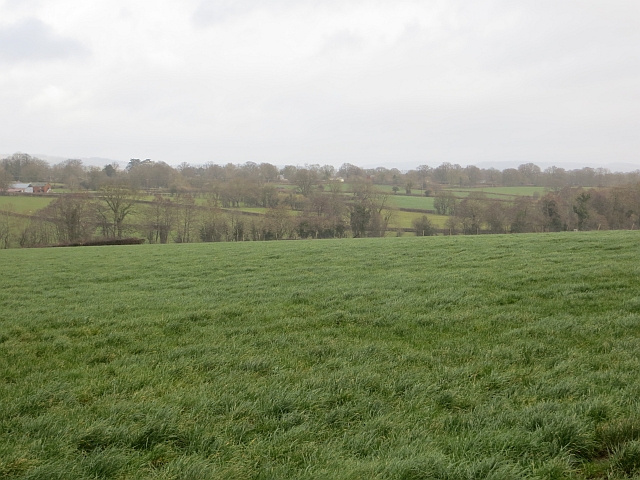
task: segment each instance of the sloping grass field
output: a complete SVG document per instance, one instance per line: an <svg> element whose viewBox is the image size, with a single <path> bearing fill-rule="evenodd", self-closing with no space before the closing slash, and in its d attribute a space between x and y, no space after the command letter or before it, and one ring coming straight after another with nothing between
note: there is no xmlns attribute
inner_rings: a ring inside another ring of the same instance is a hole
<svg viewBox="0 0 640 480"><path fill-rule="evenodd" d="M406 208L428 210L434 210L434 197L415 196L399 195L390 195L388 201L389 205L400 208Z"/></svg>
<svg viewBox="0 0 640 480"><path fill-rule="evenodd" d="M118 478L203 479L211 478L408 479L628 478L640 473L640 237L638 232L594 232L539 235L424 237L312 241L0 250L0 477L32 479Z"/></svg>
<svg viewBox="0 0 640 480"><path fill-rule="evenodd" d="M393 234L393 228L413 228L413 221L421 218L426 214L416 212L394 211L392 214L388 227L388 234ZM444 228L447 220L450 217L442 215L427 214L427 217L436 228Z"/></svg>
<svg viewBox="0 0 640 480"><path fill-rule="evenodd" d="M15 195L13 196L0 196L0 210L6 210L22 214L33 215L39 210L46 207L56 198L52 196L43 196L39 197L29 196Z"/></svg>

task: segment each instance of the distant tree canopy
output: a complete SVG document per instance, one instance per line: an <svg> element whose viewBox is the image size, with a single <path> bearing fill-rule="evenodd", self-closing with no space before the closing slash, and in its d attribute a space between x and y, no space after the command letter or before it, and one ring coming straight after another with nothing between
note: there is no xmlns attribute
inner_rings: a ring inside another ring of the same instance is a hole
<svg viewBox="0 0 640 480"><path fill-rule="evenodd" d="M14 179L13 175L8 172L4 167L0 165L0 192L2 192L6 190Z"/></svg>
<svg viewBox="0 0 640 480"><path fill-rule="evenodd" d="M608 187L640 182L640 170L626 173L612 172L605 168L589 168L567 170L557 167L550 167L544 170L531 162L501 171L493 168L483 169L472 165L464 167L460 165L445 162L438 166L421 165L415 169L402 172L395 168L362 168L346 162L337 169L330 165L309 165L299 166L289 165L279 168L271 164L248 162L239 165L229 164L221 165L210 163L195 165L184 162L175 167L168 164L147 159L131 159L123 170L116 162L100 168L87 166L79 159L70 159L54 165L25 153L17 153L0 160L0 182L2 169L9 181L30 182L45 181L69 184L76 189L96 190L114 178L125 178L132 186L142 189L171 189L175 191L202 190L209 191L234 179L239 180L237 184L256 186L277 182L279 176L297 187L303 196L308 196L314 186L327 182L339 177L350 183L354 180L367 180L376 185L390 185L409 191L414 189L436 191L438 185L463 186L541 186L557 191L565 187Z"/></svg>
<svg viewBox="0 0 640 480"><path fill-rule="evenodd" d="M65 186L73 194L60 197L28 220L20 220L24 215L6 208L1 212L0 244L4 247L14 245L31 246L84 241L96 238L122 238L131 234L143 236L151 243L262 240L290 238L329 238L382 236L387 234L395 218L404 218L404 226L418 235L543 232L602 229L636 229L640 223L640 171L621 173L589 168L570 170L554 167L542 170L532 162L502 171L447 163L434 167L423 165L408 171L379 167L367 169L346 163L337 169L329 165L290 165L280 168L268 163L214 164L193 165L185 162L175 167L163 162L133 159L122 169L116 162L102 167L84 165L80 159L69 159L54 165L20 152L0 160L0 193L4 194L11 183L46 181ZM422 196L433 196L433 210L407 209L408 215L389 204L399 199L395 195L410 195L412 203ZM513 186L526 192L525 186L545 187L531 196L487 195L472 187ZM427 214L444 215L435 222Z"/></svg>
<svg viewBox="0 0 640 480"><path fill-rule="evenodd" d="M2 160L0 164L7 173L11 176L13 181L24 182L32 182L48 180L51 174L51 168L48 162L26 154L21 153L17 153Z"/></svg>

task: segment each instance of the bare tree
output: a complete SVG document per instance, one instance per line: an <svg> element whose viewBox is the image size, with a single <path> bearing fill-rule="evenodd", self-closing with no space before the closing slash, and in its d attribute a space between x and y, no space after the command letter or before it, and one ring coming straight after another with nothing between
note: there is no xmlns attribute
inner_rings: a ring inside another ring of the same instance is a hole
<svg viewBox="0 0 640 480"><path fill-rule="evenodd" d="M64 183L67 188L73 191L78 189L82 180L85 178L85 171L82 160L76 159L68 159L52 167L52 173L55 181L58 182Z"/></svg>
<svg viewBox="0 0 640 480"><path fill-rule="evenodd" d="M407 183L406 181L405 190L407 195L411 195L412 191L412 189L414 185L412 181L408 181Z"/></svg>
<svg viewBox="0 0 640 480"><path fill-rule="evenodd" d="M309 196L312 191L313 187L318 184L319 178L317 170L302 168L304 169L298 169L295 174L294 179L295 184L297 185L300 193L305 197Z"/></svg>
<svg viewBox="0 0 640 480"><path fill-rule="evenodd" d="M274 165L267 163L261 163L259 166L259 176L261 181L266 183L272 182L276 180L278 176L278 169Z"/></svg>
<svg viewBox="0 0 640 480"><path fill-rule="evenodd" d="M2 166L0 164L0 193L4 192L8 189L10 185L13 180L13 176Z"/></svg>
<svg viewBox="0 0 640 480"><path fill-rule="evenodd" d="M493 200L487 199L483 213L483 218L486 224L489 226L491 233L507 233L508 223L507 219L508 215L508 205L504 202L497 200Z"/></svg>
<svg viewBox="0 0 640 480"><path fill-rule="evenodd" d="M461 201L459 205L457 206L454 214L462 225L465 234L478 234L484 217L486 195L481 192L473 192Z"/></svg>
<svg viewBox="0 0 640 480"><path fill-rule="evenodd" d="M417 172L420 179L420 186L422 190L426 190L427 185L426 184L426 179L430 176L433 169L427 165L421 165L417 167Z"/></svg>
<svg viewBox="0 0 640 480"><path fill-rule="evenodd" d="M267 236L268 238L277 240L282 239L289 235L293 229L292 220L287 209L283 206L279 206L275 208L269 209L265 215L265 227L267 231Z"/></svg>
<svg viewBox="0 0 640 480"><path fill-rule="evenodd" d="M197 214L195 200L191 194L178 196L176 203L176 233L173 240L177 243L191 243L194 239L194 232Z"/></svg>
<svg viewBox="0 0 640 480"><path fill-rule="evenodd" d="M85 240L91 237L95 228L94 225L93 212L89 199L86 195L64 195L59 197L47 207L40 212L40 217L54 225L58 243L70 243Z"/></svg>
<svg viewBox="0 0 640 480"><path fill-rule="evenodd" d="M448 191L441 191L434 197L434 207L438 215L454 215L457 203L457 200L453 193Z"/></svg>
<svg viewBox="0 0 640 480"><path fill-rule="evenodd" d="M99 190L99 196L100 200L96 205L96 211L100 221L100 225L103 235L108 238L121 238L128 228L127 220L136 210L136 204L139 198L137 192L128 185L115 183L106 186Z"/></svg>
<svg viewBox="0 0 640 480"><path fill-rule="evenodd" d="M216 242L223 241L227 236L229 227L225 215L219 207L215 199L210 199L208 203L206 211L203 213L199 227L199 232L200 240L204 242Z"/></svg>
<svg viewBox="0 0 640 480"><path fill-rule="evenodd" d="M12 204L7 204L0 212L0 249L6 249L10 248L12 236L13 224L14 224L12 214L14 208Z"/></svg>
<svg viewBox="0 0 640 480"><path fill-rule="evenodd" d="M232 211L229 216L229 227L227 240L231 241L244 241L244 222L243 215L237 211Z"/></svg>
<svg viewBox="0 0 640 480"><path fill-rule="evenodd" d="M515 199L508 212L508 222L510 225L510 231L513 233L519 233L534 232L536 224L540 223L539 218L540 215L538 207L537 209L533 197L526 197L522 196Z"/></svg>
<svg viewBox="0 0 640 480"><path fill-rule="evenodd" d="M573 208L574 213L578 216L578 230L584 230L586 222L590 215L589 208L589 201L591 197L589 193L583 192L575 198L575 202L576 202Z"/></svg>
<svg viewBox="0 0 640 480"><path fill-rule="evenodd" d="M261 187L260 194L261 195L260 202L261 206L265 208L272 208L276 206L279 202L278 194L277 189L274 185L270 184L266 184Z"/></svg>
<svg viewBox="0 0 640 480"><path fill-rule="evenodd" d="M19 243L21 247L32 247L47 246L56 243L57 235L55 227L52 223L38 218L32 218L24 229L20 234Z"/></svg>
<svg viewBox="0 0 640 480"><path fill-rule="evenodd" d="M431 236L436 234L436 229L432 223L425 214L421 217L413 220L412 225L415 230L416 236Z"/></svg>
<svg viewBox="0 0 640 480"><path fill-rule="evenodd" d="M16 153L2 160L2 165L7 172L17 181L26 182L44 181L49 179L51 172L51 168L47 162L38 158L22 153Z"/></svg>
<svg viewBox="0 0 640 480"><path fill-rule="evenodd" d="M457 217L453 215L452 215L447 218L447 219L445 223L445 230L446 228L448 234L451 235L456 235L459 224L459 221Z"/></svg>
<svg viewBox="0 0 640 480"><path fill-rule="evenodd" d="M378 190L368 181L359 180L353 181L354 196L354 200L350 207L350 220L353 237L375 236L373 237L384 236L394 211L387 208L388 195Z"/></svg>
<svg viewBox="0 0 640 480"><path fill-rule="evenodd" d="M166 199L159 195L157 195L151 203L145 210L146 223L145 223L147 240L151 243L158 243L165 244L168 242L170 234L175 224L175 210L173 202L169 199Z"/></svg>
<svg viewBox="0 0 640 480"><path fill-rule="evenodd" d="M86 169L85 174L86 178L81 184L81 186L89 190L96 191L104 184L110 179L103 170L96 166L91 166Z"/></svg>

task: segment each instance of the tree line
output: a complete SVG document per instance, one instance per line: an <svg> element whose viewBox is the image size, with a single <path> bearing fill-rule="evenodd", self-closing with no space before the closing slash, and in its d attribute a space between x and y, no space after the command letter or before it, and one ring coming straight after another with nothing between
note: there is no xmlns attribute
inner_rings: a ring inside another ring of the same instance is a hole
<svg viewBox="0 0 640 480"><path fill-rule="evenodd" d="M0 190L5 189L10 182L31 182L44 181L63 184L72 191L84 190L95 191L116 179L126 179L131 186L138 189L163 189L176 193L182 191L197 192L220 191L230 204L237 203L239 196L256 204L265 204L265 199L259 191L261 186L283 180L298 186L303 194L309 193L312 188L336 178L349 182L355 179L366 179L377 185L390 185L410 193L418 189L421 193L434 194L442 186L509 186L532 185L558 190L564 187L607 187L640 182L640 170L624 173L611 171L605 168L589 168L567 170L557 167L543 169L532 163L523 164L516 168L508 168L501 171L494 168L483 169L472 165L464 167L446 162L436 167L425 165L403 172L395 168L380 167L367 169L346 163L337 169L330 165L307 165L303 167L290 165L280 168L268 163L247 162L241 165L206 163L202 165L193 165L186 162L174 167L162 162L147 160L131 159L124 169L115 163L101 167L84 165L80 159L69 159L54 165L30 155L19 153L0 160Z"/></svg>
<svg viewBox="0 0 640 480"><path fill-rule="evenodd" d="M222 207L226 201L225 193L217 190L201 195L185 192L150 195L121 180L117 180L103 186L94 192L60 194L46 207L29 217L17 213L10 208L0 211L0 247L20 246L27 247L76 243L97 239L118 239L133 235L144 236L149 243L178 243L263 240L381 236L385 234L393 211L386 208L387 195L380 192L369 182L354 182L356 192L346 194L342 192L341 185L335 182L322 189L317 188L304 194L296 190L269 190L267 206L260 214Z"/></svg>
<svg viewBox="0 0 640 480"><path fill-rule="evenodd" d="M16 246L29 247L92 241L97 238L118 239L133 235L142 236L150 243L176 243L279 240L284 239L365 237L384 236L395 210L386 207L389 196L381 192L369 181L354 182L354 193L345 194L337 183L330 184L327 191L313 191L306 197L293 191L277 192L275 203L260 214L221 208L220 196L196 197L188 192L172 195L157 195L150 200L139 191L124 183L114 183L103 187L97 192L59 195L46 207L30 217L20 215L6 208L0 211L0 248ZM542 195L522 196L510 201L492 198L481 192L474 192L463 198L456 197L448 190L437 194L434 202L447 217L444 227L436 228L426 214L413 221L413 230L416 235L551 232L585 230L636 229L640 221L640 183L607 188L565 188Z"/></svg>
<svg viewBox="0 0 640 480"><path fill-rule="evenodd" d="M478 184L486 185L486 170L444 164L434 169L424 167L404 173L391 169L364 170L347 163L338 169L328 166L285 167L281 170L270 164L216 165L191 166L186 163L174 168L161 162L133 160L122 170L116 165L86 168L80 161L70 160L54 166L24 154L17 154L0 161L0 191L17 179L45 180L47 170L53 180L72 179L64 184L72 193L58 196L48 206L29 218L5 207L0 213L0 247L22 246L27 247L84 242L96 239L120 239L130 235L143 236L150 243L278 240L283 239L369 237L385 235L396 211L388 206L390 197L377 186L389 184L396 193L402 183L406 194L434 196L434 213L447 216L445 224L436 227L426 214L415 219L411 228L416 235L544 232L603 229L637 229L640 213L640 183L637 173L617 174L601 171L588 176L589 168L565 173L564 182L580 173L598 186L593 187L556 184L548 186L545 194L506 200L475 192L459 199L442 179L462 170ZM528 163L516 169L526 181L543 182L545 175L558 175L558 171L546 172ZM260 214L249 211L254 207L260 208ZM342 181L348 181L348 192Z"/></svg>
<svg viewBox="0 0 640 480"><path fill-rule="evenodd" d="M568 231L634 229L638 228L640 217L640 183L626 185L604 188L565 187L558 190L550 191L543 195L522 196L510 201L492 198L481 192L475 192L462 199L454 197L451 192L441 192L434 200L437 212L448 216L443 233L451 234L559 232Z"/></svg>

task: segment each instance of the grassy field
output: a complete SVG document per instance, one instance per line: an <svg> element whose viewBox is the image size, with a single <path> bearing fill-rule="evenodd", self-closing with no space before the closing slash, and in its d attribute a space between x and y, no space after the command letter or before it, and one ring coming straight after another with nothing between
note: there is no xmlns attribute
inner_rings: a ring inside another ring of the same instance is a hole
<svg viewBox="0 0 640 480"><path fill-rule="evenodd" d="M389 194L393 194L393 185L387 185L375 184L374 187L377 191ZM347 183L340 184L344 193L348 193L346 192L352 193L354 188L353 184ZM405 190L403 185L396 185L399 189L399 193L405 194ZM412 193L420 193L420 189L414 188Z"/></svg>
<svg viewBox="0 0 640 480"><path fill-rule="evenodd" d="M484 192L489 197L498 198L508 196L514 197L521 196L531 196L537 193L540 195L544 195L547 191L546 187L524 186L518 186L516 187L486 187L464 188L448 188L458 196L466 196L470 193L475 192Z"/></svg>
<svg viewBox="0 0 640 480"><path fill-rule="evenodd" d="M14 196L0 196L0 210L9 209L16 213L31 215L35 213L38 210L47 206L56 197L37 197L16 195Z"/></svg>
<svg viewBox="0 0 640 480"><path fill-rule="evenodd" d="M210 478L407 479L627 478L640 472L640 296L639 237L636 231L466 237L414 237L354 240L68 248L0 251L0 477L33 479L119 478L202 479Z"/></svg>
<svg viewBox="0 0 640 480"><path fill-rule="evenodd" d="M400 208L405 208L429 210L434 210L434 197L415 196L397 195L391 195L388 199L388 205Z"/></svg>
<svg viewBox="0 0 640 480"><path fill-rule="evenodd" d="M394 211L388 228L390 229L401 228L413 228L413 221L420 218L426 214L413 212ZM436 228L444 228L445 222L450 217L432 214L427 214L428 219L431 221Z"/></svg>
<svg viewBox="0 0 640 480"><path fill-rule="evenodd" d="M463 197L468 195L469 193L482 191L488 194L506 195L514 197L519 196L531 196L535 193L542 195L547 191L546 187L530 186L502 187L470 187L448 186L442 186L443 189L452 191L458 196ZM393 195L393 185L377 185L376 183L375 188L379 191ZM398 185L399 190L396 195L404 198L405 190L403 185ZM345 192L350 192L354 190L351 184L346 183L342 185ZM421 194L420 188L412 188L412 194Z"/></svg>

